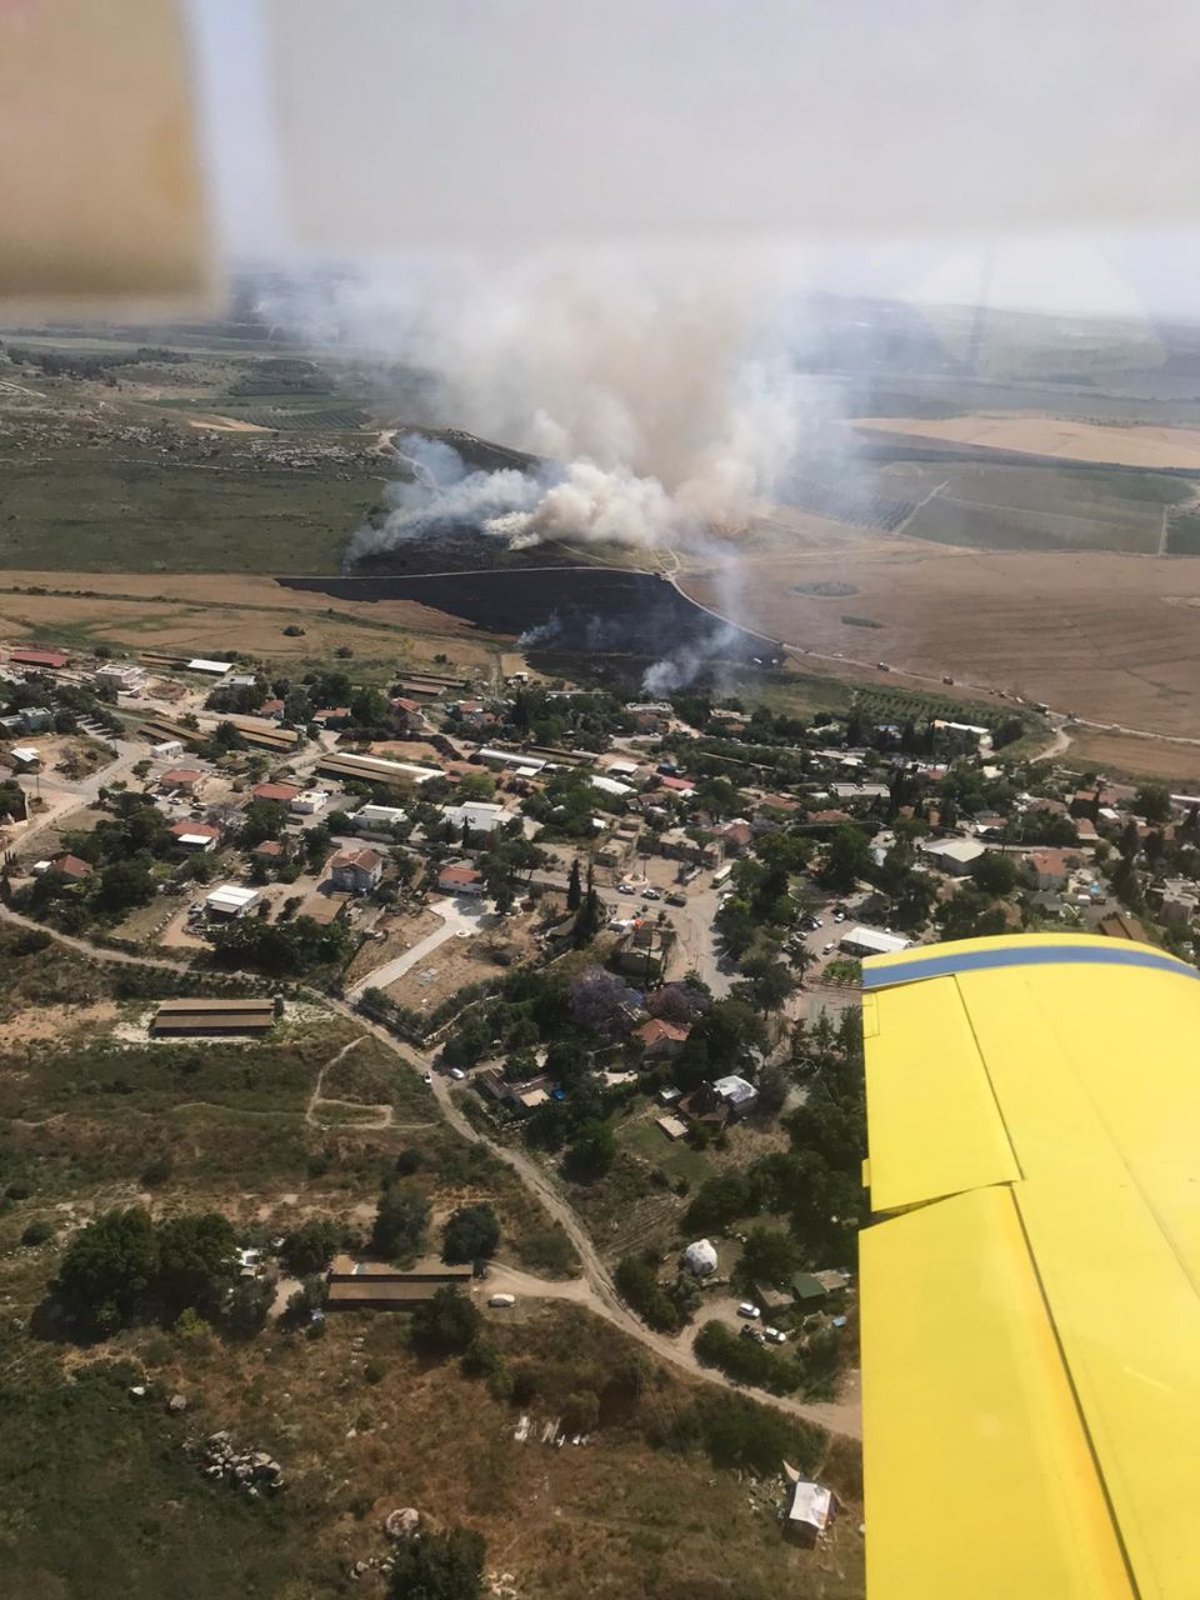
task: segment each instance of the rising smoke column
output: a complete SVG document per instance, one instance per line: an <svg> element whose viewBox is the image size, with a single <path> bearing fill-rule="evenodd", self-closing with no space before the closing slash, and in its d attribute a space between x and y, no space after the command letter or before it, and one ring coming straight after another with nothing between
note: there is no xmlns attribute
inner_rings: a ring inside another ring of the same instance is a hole
<svg viewBox="0 0 1200 1600"><path fill-rule="evenodd" d="M377 555L444 527L469 525L518 549L547 539L623 545L655 553L670 549L716 569L725 615L738 619L737 549L716 534L742 526L821 433L829 419L829 395L798 372L780 330L778 308L785 304L783 265L774 257L691 251L637 256L595 251L585 260L555 256L514 263L455 262L347 279L327 285L312 314L326 334L420 368L436 376L439 411L455 425L542 458L538 469L471 472L446 448L406 440L401 447L413 479L392 488L392 510L380 526L361 529L352 540L351 561ZM704 663L679 661L676 669L684 682ZM712 651L721 648L716 623Z"/></svg>

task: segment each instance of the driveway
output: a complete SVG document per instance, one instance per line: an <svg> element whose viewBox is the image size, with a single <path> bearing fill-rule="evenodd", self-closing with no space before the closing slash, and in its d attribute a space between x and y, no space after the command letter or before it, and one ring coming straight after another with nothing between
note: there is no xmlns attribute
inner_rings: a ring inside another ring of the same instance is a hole
<svg viewBox="0 0 1200 1600"><path fill-rule="evenodd" d="M448 898L431 904L430 909L443 919L443 925L401 955L369 973L349 990L349 998L356 998L369 988L386 989L448 939L460 933L477 934L492 915L479 900L464 901Z"/></svg>

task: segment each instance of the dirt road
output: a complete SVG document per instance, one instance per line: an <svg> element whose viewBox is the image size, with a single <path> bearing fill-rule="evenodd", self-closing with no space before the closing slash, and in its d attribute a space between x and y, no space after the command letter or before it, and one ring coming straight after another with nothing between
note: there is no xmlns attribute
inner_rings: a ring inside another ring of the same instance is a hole
<svg viewBox="0 0 1200 1600"><path fill-rule="evenodd" d="M477 1131L454 1102L450 1080L432 1070L432 1062L343 1003L334 1003L336 1009L360 1022L418 1071L432 1073L433 1092L448 1123L466 1139L484 1144L516 1174L568 1236L583 1267L583 1277L572 1292L565 1295L560 1285L524 1274L527 1285L537 1285L540 1298L574 1298L653 1351L662 1360L710 1383L747 1393L757 1401L838 1434L861 1439L861 1408L856 1402L799 1402L732 1383L716 1370L701 1365L691 1349L692 1329L675 1340L649 1330L620 1299L609 1273L577 1215L544 1169L523 1151L494 1142ZM536 1291L527 1286L522 1292L532 1294Z"/></svg>

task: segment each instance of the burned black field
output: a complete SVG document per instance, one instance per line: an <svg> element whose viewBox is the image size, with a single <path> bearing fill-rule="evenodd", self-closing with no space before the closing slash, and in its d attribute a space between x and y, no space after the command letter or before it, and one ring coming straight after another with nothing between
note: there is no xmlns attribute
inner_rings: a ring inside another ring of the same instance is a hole
<svg viewBox="0 0 1200 1600"><path fill-rule="evenodd" d="M703 663L772 661L777 653L770 640L723 622L695 604L662 577L616 569L532 566L497 570L378 576L278 579L286 588L326 594L339 601L411 600L462 619L484 631L518 637L533 655L622 656L650 663L670 657L691 677Z"/></svg>

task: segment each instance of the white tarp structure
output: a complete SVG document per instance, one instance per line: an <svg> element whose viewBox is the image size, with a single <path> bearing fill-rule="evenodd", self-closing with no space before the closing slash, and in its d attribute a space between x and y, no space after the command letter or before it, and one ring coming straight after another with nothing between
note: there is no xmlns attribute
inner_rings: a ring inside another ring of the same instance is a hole
<svg viewBox="0 0 1200 1600"><path fill-rule="evenodd" d="M683 1254L684 1265L697 1277L706 1276L715 1271L718 1264L718 1257L716 1249L709 1240L705 1238L694 1242L687 1247Z"/></svg>

